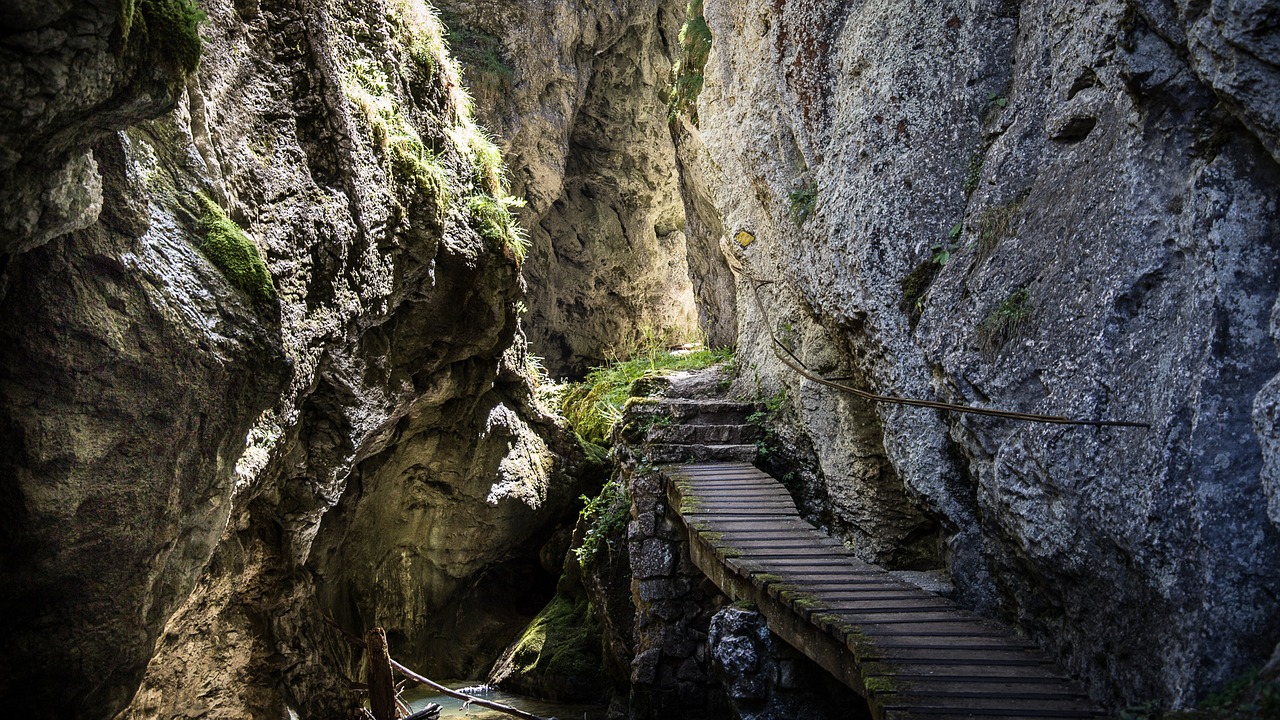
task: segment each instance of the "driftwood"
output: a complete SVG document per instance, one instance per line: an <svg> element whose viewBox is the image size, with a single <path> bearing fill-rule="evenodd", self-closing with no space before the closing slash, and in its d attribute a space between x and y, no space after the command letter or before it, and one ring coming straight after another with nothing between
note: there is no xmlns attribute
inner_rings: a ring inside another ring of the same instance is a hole
<svg viewBox="0 0 1280 720"><path fill-rule="evenodd" d="M367 684L370 708L375 720L397 720L401 715L396 699L397 695L385 633L382 627L375 627L367 631L365 638Z"/></svg>
<svg viewBox="0 0 1280 720"><path fill-rule="evenodd" d="M455 691L414 672L392 659L391 666L405 676L431 688L441 694L464 700L472 704L490 709L517 717L523 720L557 720L553 718L544 718L518 709L514 707L480 698Z"/></svg>
<svg viewBox="0 0 1280 720"><path fill-rule="evenodd" d="M346 630L331 618L322 616L324 622L334 628L349 642L366 650L370 669L367 687L353 682L352 689L367 690L370 697L370 706L374 705L373 699L376 685L374 679L375 673L372 668L374 663L381 665L384 657L387 672L388 686L392 688L392 707L405 708L404 716L409 714L398 696L400 692L390 680L390 670L394 669L410 680L423 684L441 694L525 720L558 720L554 717L546 718L523 711L517 708L459 692L435 682L411 670L390 657L384 630L378 626L369 630L364 640ZM395 720L403 715L394 714L379 716L376 709L371 713L364 711L377 720L388 718ZM410 715L405 720L431 715L429 708ZM375 651L377 646L381 647L380 653Z"/></svg>

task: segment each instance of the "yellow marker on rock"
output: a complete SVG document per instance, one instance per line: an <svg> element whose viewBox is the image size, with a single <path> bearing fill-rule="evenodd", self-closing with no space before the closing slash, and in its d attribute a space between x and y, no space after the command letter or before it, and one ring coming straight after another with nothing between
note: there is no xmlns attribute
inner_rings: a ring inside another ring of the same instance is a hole
<svg viewBox="0 0 1280 720"><path fill-rule="evenodd" d="M754 242L755 238L754 234L744 230L737 232L735 240L741 247L745 248Z"/></svg>

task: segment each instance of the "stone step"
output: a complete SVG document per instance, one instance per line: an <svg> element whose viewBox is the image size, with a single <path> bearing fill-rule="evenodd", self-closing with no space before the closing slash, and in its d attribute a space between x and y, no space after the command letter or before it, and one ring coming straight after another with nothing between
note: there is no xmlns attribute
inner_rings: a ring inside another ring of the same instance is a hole
<svg viewBox="0 0 1280 720"><path fill-rule="evenodd" d="M666 416L674 424L731 425L747 424L747 418L762 409L757 404L715 399L664 398L656 401L634 403L627 410L628 414L638 419L650 416Z"/></svg>
<svg viewBox="0 0 1280 720"><path fill-rule="evenodd" d="M757 446L753 444L717 445L695 444L657 444L648 444L643 450L648 462L655 464L670 464L692 462L752 462L756 459Z"/></svg>
<svg viewBox="0 0 1280 720"><path fill-rule="evenodd" d="M645 435L644 442L662 444L741 445L750 444L764 437L763 427L751 424L654 424Z"/></svg>

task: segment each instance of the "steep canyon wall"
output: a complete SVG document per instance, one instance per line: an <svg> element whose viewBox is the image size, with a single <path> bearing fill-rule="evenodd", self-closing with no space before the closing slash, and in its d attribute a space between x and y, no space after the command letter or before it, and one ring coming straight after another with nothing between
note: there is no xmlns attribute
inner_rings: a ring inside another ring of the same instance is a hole
<svg viewBox="0 0 1280 720"><path fill-rule="evenodd" d="M1280 257L1279 168L1274 129L1278 75L1274 3L1046 2L907 3L788 0L768 4L707 0L704 13L714 40L697 109L700 126L683 125L709 174L692 180L712 193L728 239L746 230L750 244L724 244L748 276L769 282L758 307L746 282L739 284L739 367L755 367L766 393L786 389L788 433L816 449L835 523L867 557L900 567L946 567L966 602L1016 623L1107 701L1189 703L1270 655L1280 637L1280 540L1275 509L1277 283ZM813 369L880 392L1034 412L1150 423L1144 429L1047 426L865 403L801 380L772 356L767 325Z"/></svg>
<svg viewBox="0 0 1280 720"><path fill-rule="evenodd" d="M216 1L141 0L135 2L17 3L4 11L2 161L6 239L0 288L4 520L3 695L12 712L38 717L113 717L141 717L200 712L216 717L332 716L353 702L349 647L324 621L330 615L351 632L376 623L388 627L404 660L461 675L481 670L550 593L554 580L538 570L538 551L591 474L568 470L577 447L532 401L518 311L523 292L516 244L507 231L498 153L473 121L435 17L423 2ZM514 585L530 589L527 603L476 605L467 594ZM217 252L209 242L216 233L231 249Z"/></svg>
<svg viewBox="0 0 1280 720"><path fill-rule="evenodd" d="M689 244L677 166L665 110L666 89L684 14L684 2L665 0L658 2L577 0L566 3L525 0L514 2L466 2L443 0L456 28L492 37L510 79L487 77L500 91L478 96L481 115L498 134L512 171L513 191L529 203L520 216L532 242L527 268L530 346L554 375L574 374L625 353L644 334L669 342L696 340L705 334L714 346L732 342L732 324L700 322L695 295L704 296L699 276L690 277ZM485 67L468 67L474 85L486 82Z"/></svg>

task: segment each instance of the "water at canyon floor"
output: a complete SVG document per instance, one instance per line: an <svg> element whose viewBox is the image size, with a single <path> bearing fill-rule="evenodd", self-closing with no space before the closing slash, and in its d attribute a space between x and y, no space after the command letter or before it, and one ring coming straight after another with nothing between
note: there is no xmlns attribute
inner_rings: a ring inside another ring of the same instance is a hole
<svg viewBox="0 0 1280 720"><path fill-rule="evenodd" d="M442 683L451 688L459 689L484 699L508 705L547 718L555 718L559 720L604 720L607 708L599 705L575 703L560 703L541 700L491 689L484 692L474 692L482 685L482 681L459 681L455 680ZM437 703L443 707L441 720L506 720L513 717L497 711L469 704L457 699L437 694L424 689L405 691L404 698L414 711L424 708L429 703Z"/></svg>

